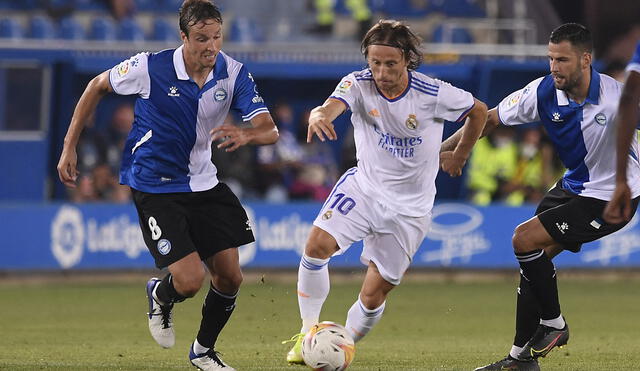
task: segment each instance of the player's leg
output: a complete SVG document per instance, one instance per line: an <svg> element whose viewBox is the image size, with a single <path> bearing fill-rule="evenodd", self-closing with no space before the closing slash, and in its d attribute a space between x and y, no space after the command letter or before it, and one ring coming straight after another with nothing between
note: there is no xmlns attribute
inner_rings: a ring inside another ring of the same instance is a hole
<svg viewBox="0 0 640 371"><path fill-rule="evenodd" d="M215 344L219 335L231 316L235 308L236 299L242 280L242 276L237 248L230 248L221 251L206 259L205 263L211 275L210 287L205 298L202 308L202 318L198 333L190 351L190 361L202 370L217 369L232 370L219 357L215 351Z"/></svg>
<svg viewBox="0 0 640 371"><path fill-rule="evenodd" d="M303 255L300 262L298 271L297 294L300 314L302 321L302 326L299 333L293 336L289 341L293 341L294 345L287 354L287 362L297 364L304 364L301 352L302 337L315 325L319 322L320 313L324 302L328 295L330 288L328 265L331 256L339 249L336 240L327 232L316 226L313 226L307 241Z"/></svg>
<svg viewBox="0 0 640 371"><path fill-rule="evenodd" d="M347 316L345 326L352 336L354 341L356 342L363 338L379 321L382 317L385 307L386 298L388 294L395 286L383 278L375 263L370 261L364 281L360 292L358 298L349 310Z"/></svg>
<svg viewBox="0 0 640 371"><path fill-rule="evenodd" d="M189 234L185 209L182 204L183 195L161 194L151 194L132 190L133 198L139 217L139 221L145 242L158 268L168 267L170 273L162 279L152 278L146 283L146 290L149 306L148 323L151 334L158 344L166 348L173 346L175 342L172 315L173 304L195 295L201 286L204 275L204 270Z"/></svg>
<svg viewBox="0 0 640 371"><path fill-rule="evenodd" d="M246 212L233 192L224 183L220 183L210 190L193 194L189 202L191 234L199 254L211 276L210 287L205 297L202 309L202 316L199 331L190 349L189 358L193 365L203 370L233 370L220 359L214 348L217 338L229 319L235 307L236 299L242 280L239 258L238 247L253 242L255 238Z"/></svg>

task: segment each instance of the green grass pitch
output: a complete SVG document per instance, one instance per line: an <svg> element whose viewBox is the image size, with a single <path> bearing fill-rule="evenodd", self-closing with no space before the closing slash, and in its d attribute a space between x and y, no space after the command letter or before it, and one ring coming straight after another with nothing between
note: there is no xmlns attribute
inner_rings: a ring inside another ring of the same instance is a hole
<svg viewBox="0 0 640 371"><path fill-rule="evenodd" d="M197 330L204 290L195 298L176 306L174 318L177 335L176 347L162 350L148 335L146 318L145 277L137 276L126 280L56 280L25 283L18 279L0 280L0 370L160 370L191 369L187 358L188 350ZM506 278L461 281L409 279L391 293L383 319L365 339L357 344L355 360L350 370L470 370L503 357L510 347L513 333L516 279L514 274ZM640 283L638 279L608 280L600 278L564 279L561 272L559 285L563 311L572 330L568 347L554 351L540 363L542 370L640 370ZM294 273L275 279L266 272L263 283L259 273L246 276L235 313L222 334L217 347L223 354L223 359L238 370L276 370L305 371L307 367L287 365L284 358L289 346L280 344L299 329ZM357 279L332 279L332 289L320 319L344 323L347 310L356 297L360 283L359 274Z"/></svg>

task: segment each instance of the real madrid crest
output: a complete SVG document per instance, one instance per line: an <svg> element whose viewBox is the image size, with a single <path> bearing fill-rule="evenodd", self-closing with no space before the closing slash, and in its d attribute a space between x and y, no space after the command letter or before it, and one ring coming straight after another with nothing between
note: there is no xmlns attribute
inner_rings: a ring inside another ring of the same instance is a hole
<svg viewBox="0 0 640 371"><path fill-rule="evenodd" d="M405 123L407 128L411 130L415 130L417 128L418 124L418 122L415 114L410 114Z"/></svg>
<svg viewBox="0 0 640 371"><path fill-rule="evenodd" d="M332 216L332 210L329 210L325 212L322 216L323 221L324 220L327 220L331 218Z"/></svg>

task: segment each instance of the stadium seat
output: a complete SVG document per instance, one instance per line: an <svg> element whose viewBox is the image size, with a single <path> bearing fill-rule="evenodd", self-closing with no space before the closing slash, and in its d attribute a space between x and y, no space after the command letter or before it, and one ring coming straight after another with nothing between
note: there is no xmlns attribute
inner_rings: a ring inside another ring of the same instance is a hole
<svg viewBox="0 0 640 371"><path fill-rule="evenodd" d="M134 18L126 18L121 21L119 25L118 39L124 41L145 41L145 36L142 27L138 24Z"/></svg>
<svg viewBox="0 0 640 371"><path fill-rule="evenodd" d="M22 38L24 33L20 24L18 21L12 18L4 18L0 20L0 38L6 38L17 39Z"/></svg>
<svg viewBox="0 0 640 371"><path fill-rule="evenodd" d="M424 17L430 13L432 9L429 1L421 3L410 0L379 0L377 5L373 8L377 11L383 12L387 18L411 18Z"/></svg>
<svg viewBox="0 0 640 371"><path fill-rule="evenodd" d="M177 13L183 2L183 0L161 0L158 2L164 3L164 9L162 9L159 5L158 10L160 11L164 10L166 12L173 13Z"/></svg>
<svg viewBox="0 0 640 371"><path fill-rule="evenodd" d="M30 21L30 32L29 37L36 39L51 39L56 38L56 30L54 25L52 21L48 17L42 16L33 16Z"/></svg>
<svg viewBox="0 0 640 371"><path fill-rule="evenodd" d="M258 25L252 19L245 17L237 17L232 20L230 28L230 35L229 40L234 42L247 43L265 41L264 33L262 33Z"/></svg>
<svg viewBox="0 0 640 371"><path fill-rule="evenodd" d="M109 18L100 17L93 20L90 27L89 37L91 40L110 41L116 40L116 27L114 22Z"/></svg>
<svg viewBox="0 0 640 371"><path fill-rule="evenodd" d="M165 19L158 17L154 19L152 27L152 36L153 40L160 41L166 41L168 42L179 41L180 39L178 31L178 25L171 24Z"/></svg>
<svg viewBox="0 0 640 371"><path fill-rule="evenodd" d="M450 17L477 18L487 17L485 11L479 3L478 5L478 0L433 0L431 7L434 12L439 12L444 13L445 16Z"/></svg>
<svg viewBox="0 0 640 371"><path fill-rule="evenodd" d="M67 17L60 20L59 25L59 37L66 40L85 40L85 31L83 27L75 18L71 17Z"/></svg>
<svg viewBox="0 0 640 371"><path fill-rule="evenodd" d="M441 23L433 30L432 37L432 42L439 43L472 43L474 42L473 38L471 34L467 29L458 27L454 27L451 31L450 36L445 32L445 28Z"/></svg>

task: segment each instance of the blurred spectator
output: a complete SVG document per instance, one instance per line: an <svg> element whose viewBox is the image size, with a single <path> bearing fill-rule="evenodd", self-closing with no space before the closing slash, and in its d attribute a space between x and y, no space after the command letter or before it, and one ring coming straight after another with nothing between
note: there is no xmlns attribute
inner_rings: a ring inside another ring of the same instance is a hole
<svg viewBox="0 0 640 371"><path fill-rule="evenodd" d="M495 199L501 197L499 193L502 185L512 178L515 173L516 169L518 154L518 150L515 139L515 129L500 125L486 137L481 138L476 144L469 161L467 185L471 193L471 201L478 205L487 205Z"/></svg>
<svg viewBox="0 0 640 371"><path fill-rule="evenodd" d="M500 188L499 193L496 198L512 206L518 206L525 202L530 203L537 203L543 198L545 193L553 184L555 180L555 174L553 162L553 147L547 142L542 140L541 128L536 127L524 129L522 133L522 138L518 146L518 156L515 170L513 174Z"/></svg>
<svg viewBox="0 0 640 371"><path fill-rule="evenodd" d="M213 143L212 154L212 160L218 171L217 175L220 181L228 185L238 198L243 199L254 199L259 197L256 190L256 155L254 146L243 146L232 152L227 152L217 148L216 143ZM228 124L236 124L232 115L229 115L224 121Z"/></svg>
<svg viewBox="0 0 640 371"><path fill-rule="evenodd" d="M104 156L103 160L109 164L114 169L120 168L121 155L128 135L131 130L134 119L134 109L132 103L123 103L116 107L111 118L109 125L102 139L102 146L104 146Z"/></svg>
<svg viewBox="0 0 640 371"><path fill-rule="evenodd" d="M44 8L48 16L54 19L58 20L70 15L76 10L76 0L41 0L42 7Z"/></svg>
<svg viewBox="0 0 640 371"><path fill-rule="evenodd" d="M626 62L619 60L614 60L607 64L603 72L603 73L608 75L620 82L624 83L625 78L625 74Z"/></svg>
<svg viewBox="0 0 640 371"><path fill-rule="evenodd" d="M70 200L75 203L94 202L98 200L95 190L92 177L90 175L82 174L78 177L77 187L72 189L68 189L70 194Z"/></svg>
<svg viewBox="0 0 640 371"><path fill-rule="evenodd" d="M117 20L121 20L133 16L135 13L135 4L134 0L104 0L107 4L112 16Z"/></svg>
<svg viewBox="0 0 640 371"><path fill-rule="evenodd" d="M303 200L323 201L327 199L338 176L338 172L337 163L329 143L316 140L306 144L306 134L301 145L304 151L302 162L303 164L289 188L289 194L292 199ZM306 133L310 111L305 111L302 116L300 128Z"/></svg>
<svg viewBox="0 0 640 371"><path fill-rule="evenodd" d="M316 24L307 31L311 33L328 36L332 34L335 20L335 10L336 0L310 0L316 12ZM360 41L372 25L372 15L366 0L345 0L345 7L351 12L352 18L358 23L358 30L355 36Z"/></svg>
<svg viewBox="0 0 640 371"><path fill-rule="evenodd" d="M257 155L259 187L266 201L273 202L285 202L288 198L288 190L296 176L298 170L303 167L303 161L304 151L296 139L296 134L295 119L292 108L288 103L281 103L276 104L274 111L274 119L278 127L280 135L278 142L273 145L265 146L261 146L257 148Z"/></svg>

